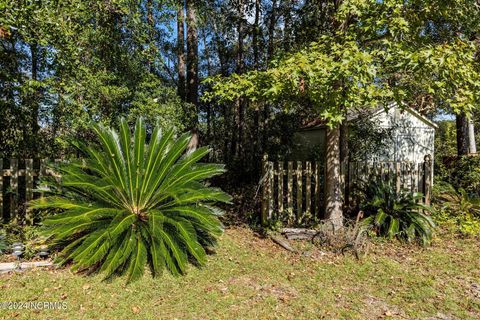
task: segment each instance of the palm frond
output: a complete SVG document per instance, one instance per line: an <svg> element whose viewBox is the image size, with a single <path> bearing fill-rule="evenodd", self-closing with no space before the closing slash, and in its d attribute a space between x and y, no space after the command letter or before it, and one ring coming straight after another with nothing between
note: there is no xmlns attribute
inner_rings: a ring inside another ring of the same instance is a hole
<svg viewBox="0 0 480 320"><path fill-rule="evenodd" d="M425 245L431 241L433 231L435 225L431 217L423 212L430 212L431 208L422 204L423 194L418 192L414 193L403 189L398 190L394 181L388 180L386 181L376 181L363 189L363 202L361 208L367 216L362 225L366 228L370 226L374 227L378 234L391 238L395 237L411 241L417 238Z"/></svg>

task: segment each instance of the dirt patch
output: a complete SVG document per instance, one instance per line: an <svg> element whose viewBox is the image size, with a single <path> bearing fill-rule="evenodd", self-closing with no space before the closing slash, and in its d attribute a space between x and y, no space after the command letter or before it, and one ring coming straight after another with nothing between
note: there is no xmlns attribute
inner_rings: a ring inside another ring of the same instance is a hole
<svg viewBox="0 0 480 320"><path fill-rule="evenodd" d="M408 319L404 313L401 309L394 305L389 304L381 299L373 296L367 296L364 301L367 306L364 311L369 311L364 313L365 319Z"/></svg>

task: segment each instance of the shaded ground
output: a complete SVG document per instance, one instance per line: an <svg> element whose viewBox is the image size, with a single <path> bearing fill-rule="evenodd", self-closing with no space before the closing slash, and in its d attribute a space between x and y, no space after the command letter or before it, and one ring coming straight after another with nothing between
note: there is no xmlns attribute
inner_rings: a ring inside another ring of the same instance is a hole
<svg viewBox="0 0 480 320"><path fill-rule="evenodd" d="M384 319L480 319L480 258L477 239L454 239L447 236L436 240L432 247L426 249L381 243L375 245L372 253L359 263L352 257L344 257L322 252L306 244L302 246L303 254L294 254L281 249L269 240L259 238L250 229L238 227L228 229L222 238L216 255L210 257L207 267L200 270L192 267L187 276L177 279L167 276L157 279L146 278L126 287L122 278L109 283L102 282L100 277L84 277L72 274L67 270L37 270L16 274L0 275L0 301L64 301L67 306L67 310L0 310L0 318L7 319L182 319Z"/></svg>

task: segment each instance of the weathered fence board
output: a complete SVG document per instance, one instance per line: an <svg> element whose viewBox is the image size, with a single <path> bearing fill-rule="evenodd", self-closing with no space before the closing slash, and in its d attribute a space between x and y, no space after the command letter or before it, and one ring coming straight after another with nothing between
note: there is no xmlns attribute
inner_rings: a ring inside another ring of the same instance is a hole
<svg viewBox="0 0 480 320"><path fill-rule="evenodd" d="M0 219L4 220L3 212L4 212L3 208L4 206L3 195L4 191L3 184L3 159L0 159Z"/></svg>
<svg viewBox="0 0 480 320"><path fill-rule="evenodd" d="M263 166L263 180L262 219L264 223L270 219L284 220L288 223L295 219L297 223L304 223L309 219L322 219L324 212L324 192L325 170L324 163L307 161L268 161L268 157L264 157ZM420 192L424 194L424 203L429 205L431 200L432 172L432 162L430 156L426 156L424 163L398 162L352 162L342 165L342 171L345 194L345 201L347 205L354 199L350 199L353 190L362 182L391 179L397 190L404 189L414 192Z"/></svg>
<svg viewBox="0 0 480 320"><path fill-rule="evenodd" d="M303 181L303 177L302 162L298 161L297 160L296 171L295 170L296 178L296 190L297 192L296 196L297 214L297 219L300 218L300 213L302 213L303 209L302 205L303 203L303 196L302 191Z"/></svg>
<svg viewBox="0 0 480 320"><path fill-rule="evenodd" d="M39 177L46 172L45 167L46 161L35 161L32 159L0 159L0 223L15 222L22 220L30 224L33 220L33 216L27 205L28 201L34 199L36 195L34 192Z"/></svg>
<svg viewBox="0 0 480 320"><path fill-rule="evenodd" d="M324 168L323 164L317 162L287 161L269 161L265 157L263 162L262 183L263 194L262 205L262 220L264 223L270 219L277 219L281 216L291 220L302 221L306 219L317 218L323 216L323 184Z"/></svg>

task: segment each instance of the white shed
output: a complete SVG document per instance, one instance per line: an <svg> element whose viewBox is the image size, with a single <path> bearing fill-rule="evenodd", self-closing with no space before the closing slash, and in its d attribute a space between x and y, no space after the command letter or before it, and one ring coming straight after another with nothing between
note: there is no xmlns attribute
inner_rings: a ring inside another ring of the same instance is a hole
<svg viewBox="0 0 480 320"><path fill-rule="evenodd" d="M369 162L386 161L390 161L401 162L405 161L417 163L423 162L426 155L431 155L433 159L434 147L434 136L437 125L433 122L416 111L410 108L400 108L393 104L389 109L381 108L370 113L368 117L372 122L380 128L390 129L390 134L387 143L382 143L382 147L376 148L368 154L364 160ZM295 134L295 153L303 158L308 158L313 149L320 150L324 150L325 146L325 138L326 126L320 121L313 121L305 126ZM358 116L356 113L348 116L348 121L354 121Z"/></svg>

